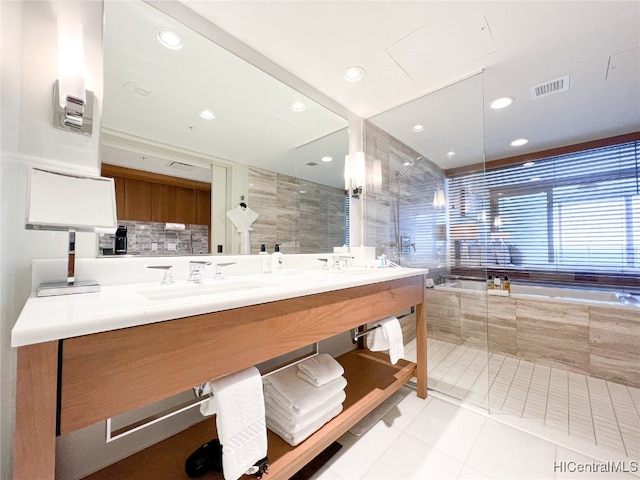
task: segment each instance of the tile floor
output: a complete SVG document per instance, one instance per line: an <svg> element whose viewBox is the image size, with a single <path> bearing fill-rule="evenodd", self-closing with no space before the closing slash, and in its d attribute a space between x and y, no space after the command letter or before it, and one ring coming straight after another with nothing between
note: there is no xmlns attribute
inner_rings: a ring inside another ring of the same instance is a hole
<svg viewBox="0 0 640 480"><path fill-rule="evenodd" d="M597 479L638 480L637 464L627 457L602 449L585 454L563 445L507 424L479 408L459 403L432 391L426 400L418 399L414 390L404 387L409 394L371 429L359 438L347 432L339 441L344 447L312 478L318 480L374 479L511 479ZM602 470L608 468L610 472L580 473L578 469Z"/></svg>
<svg viewBox="0 0 640 480"><path fill-rule="evenodd" d="M409 395L361 438L347 433L339 440L343 447L314 478L318 480L341 479L562 479L640 479L640 390L496 354L487 357L486 352L429 339L428 351L429 399L419 400L414 391L405 387ZM415 361L415 344L406 345L406 358Z"/></svg>

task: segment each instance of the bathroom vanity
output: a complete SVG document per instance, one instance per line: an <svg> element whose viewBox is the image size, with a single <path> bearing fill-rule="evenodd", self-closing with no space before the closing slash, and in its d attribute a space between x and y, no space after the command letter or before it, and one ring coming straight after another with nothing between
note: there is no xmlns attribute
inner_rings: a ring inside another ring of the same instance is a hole
<svg viewBox="0 0 640 480"><path fill-rule="evenodd" d="M408 308L416 306L417 365L403 360L391 366L387 355L357 349L338 358L348 382L343 412L298 446L292 447L270 432L268 437L270 466L268 479L288 479L415 375L420 399L427 396L426 353L425 270L396 268L351 275L328 275L323 272L285 277L251 275L244 279L229 278L229 283L215 284L194 294L184 286L105 286L100 293L29 299L12 333L12 343L18 347L14 479L54 479L56 437L179 393L202 383L252 366ZM211 418L87 478L187 478L183 467L185 458L199 445L215 437L215 421ZM158 461L146 462L150 455Z"/></svg>

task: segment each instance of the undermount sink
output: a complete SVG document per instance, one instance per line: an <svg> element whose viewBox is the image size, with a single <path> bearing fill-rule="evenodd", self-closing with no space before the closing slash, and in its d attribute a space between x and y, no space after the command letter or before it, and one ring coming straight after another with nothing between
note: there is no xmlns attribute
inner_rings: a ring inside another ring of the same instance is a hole
<svg viewBox="0 0 640 480"><path fill-rule="evenodd" d="M137 293L152 301L170 300L211 295L241 291L269 286L265 283L251 280L242 280L220 279L212 282L202 283L198 283L164 284L145 288L137 291Z"/></svg>

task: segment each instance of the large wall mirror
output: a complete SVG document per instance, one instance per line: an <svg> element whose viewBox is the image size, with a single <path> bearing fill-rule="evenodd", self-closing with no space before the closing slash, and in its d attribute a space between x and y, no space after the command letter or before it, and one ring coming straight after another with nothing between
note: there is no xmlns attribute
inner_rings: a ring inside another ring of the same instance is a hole
<svg viewBox="0 0 640 480"><path fill-rule="evenodd" d="M164 255L210 253L241 253L236 230L224 213L242 204L259 215L253 226L250 253L257 253L262 242L271 250L279 242L287 254L319 252L344 243L344 227L327 224L328 216L305 214L330 210L325 204L331 193L341 200L340 208L344 216L344 159L348 151L347 120L221 47L208 38L207 28L212 26L201 18L191 26L181 23L143 1L105 2L104 63L104 105L102 117L101 159L104 173L116 178L119 223L129 228L129 253ZM114 238L101 238L101 253L109 254ZM211 221L203 228L198 228L208 217Z"/></svg>

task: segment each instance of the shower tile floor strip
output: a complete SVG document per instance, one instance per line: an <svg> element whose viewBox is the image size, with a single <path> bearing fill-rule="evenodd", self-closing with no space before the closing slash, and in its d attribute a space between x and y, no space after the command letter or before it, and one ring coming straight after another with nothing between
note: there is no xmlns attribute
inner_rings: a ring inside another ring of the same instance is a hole
<svg viewBox="0 0 640 480"><path fill-rule="evenodd" d="M487 357L486 352L473 347L453 344L428 338L428 380L430 389L485 409L502 420L541 436L570 443L573 447L587 449L591 446L606 449L636 460L640 460L640 389L619 384L499 354L493 353ZM405 359L416 362L415 339L405 346Z"/></svg>

